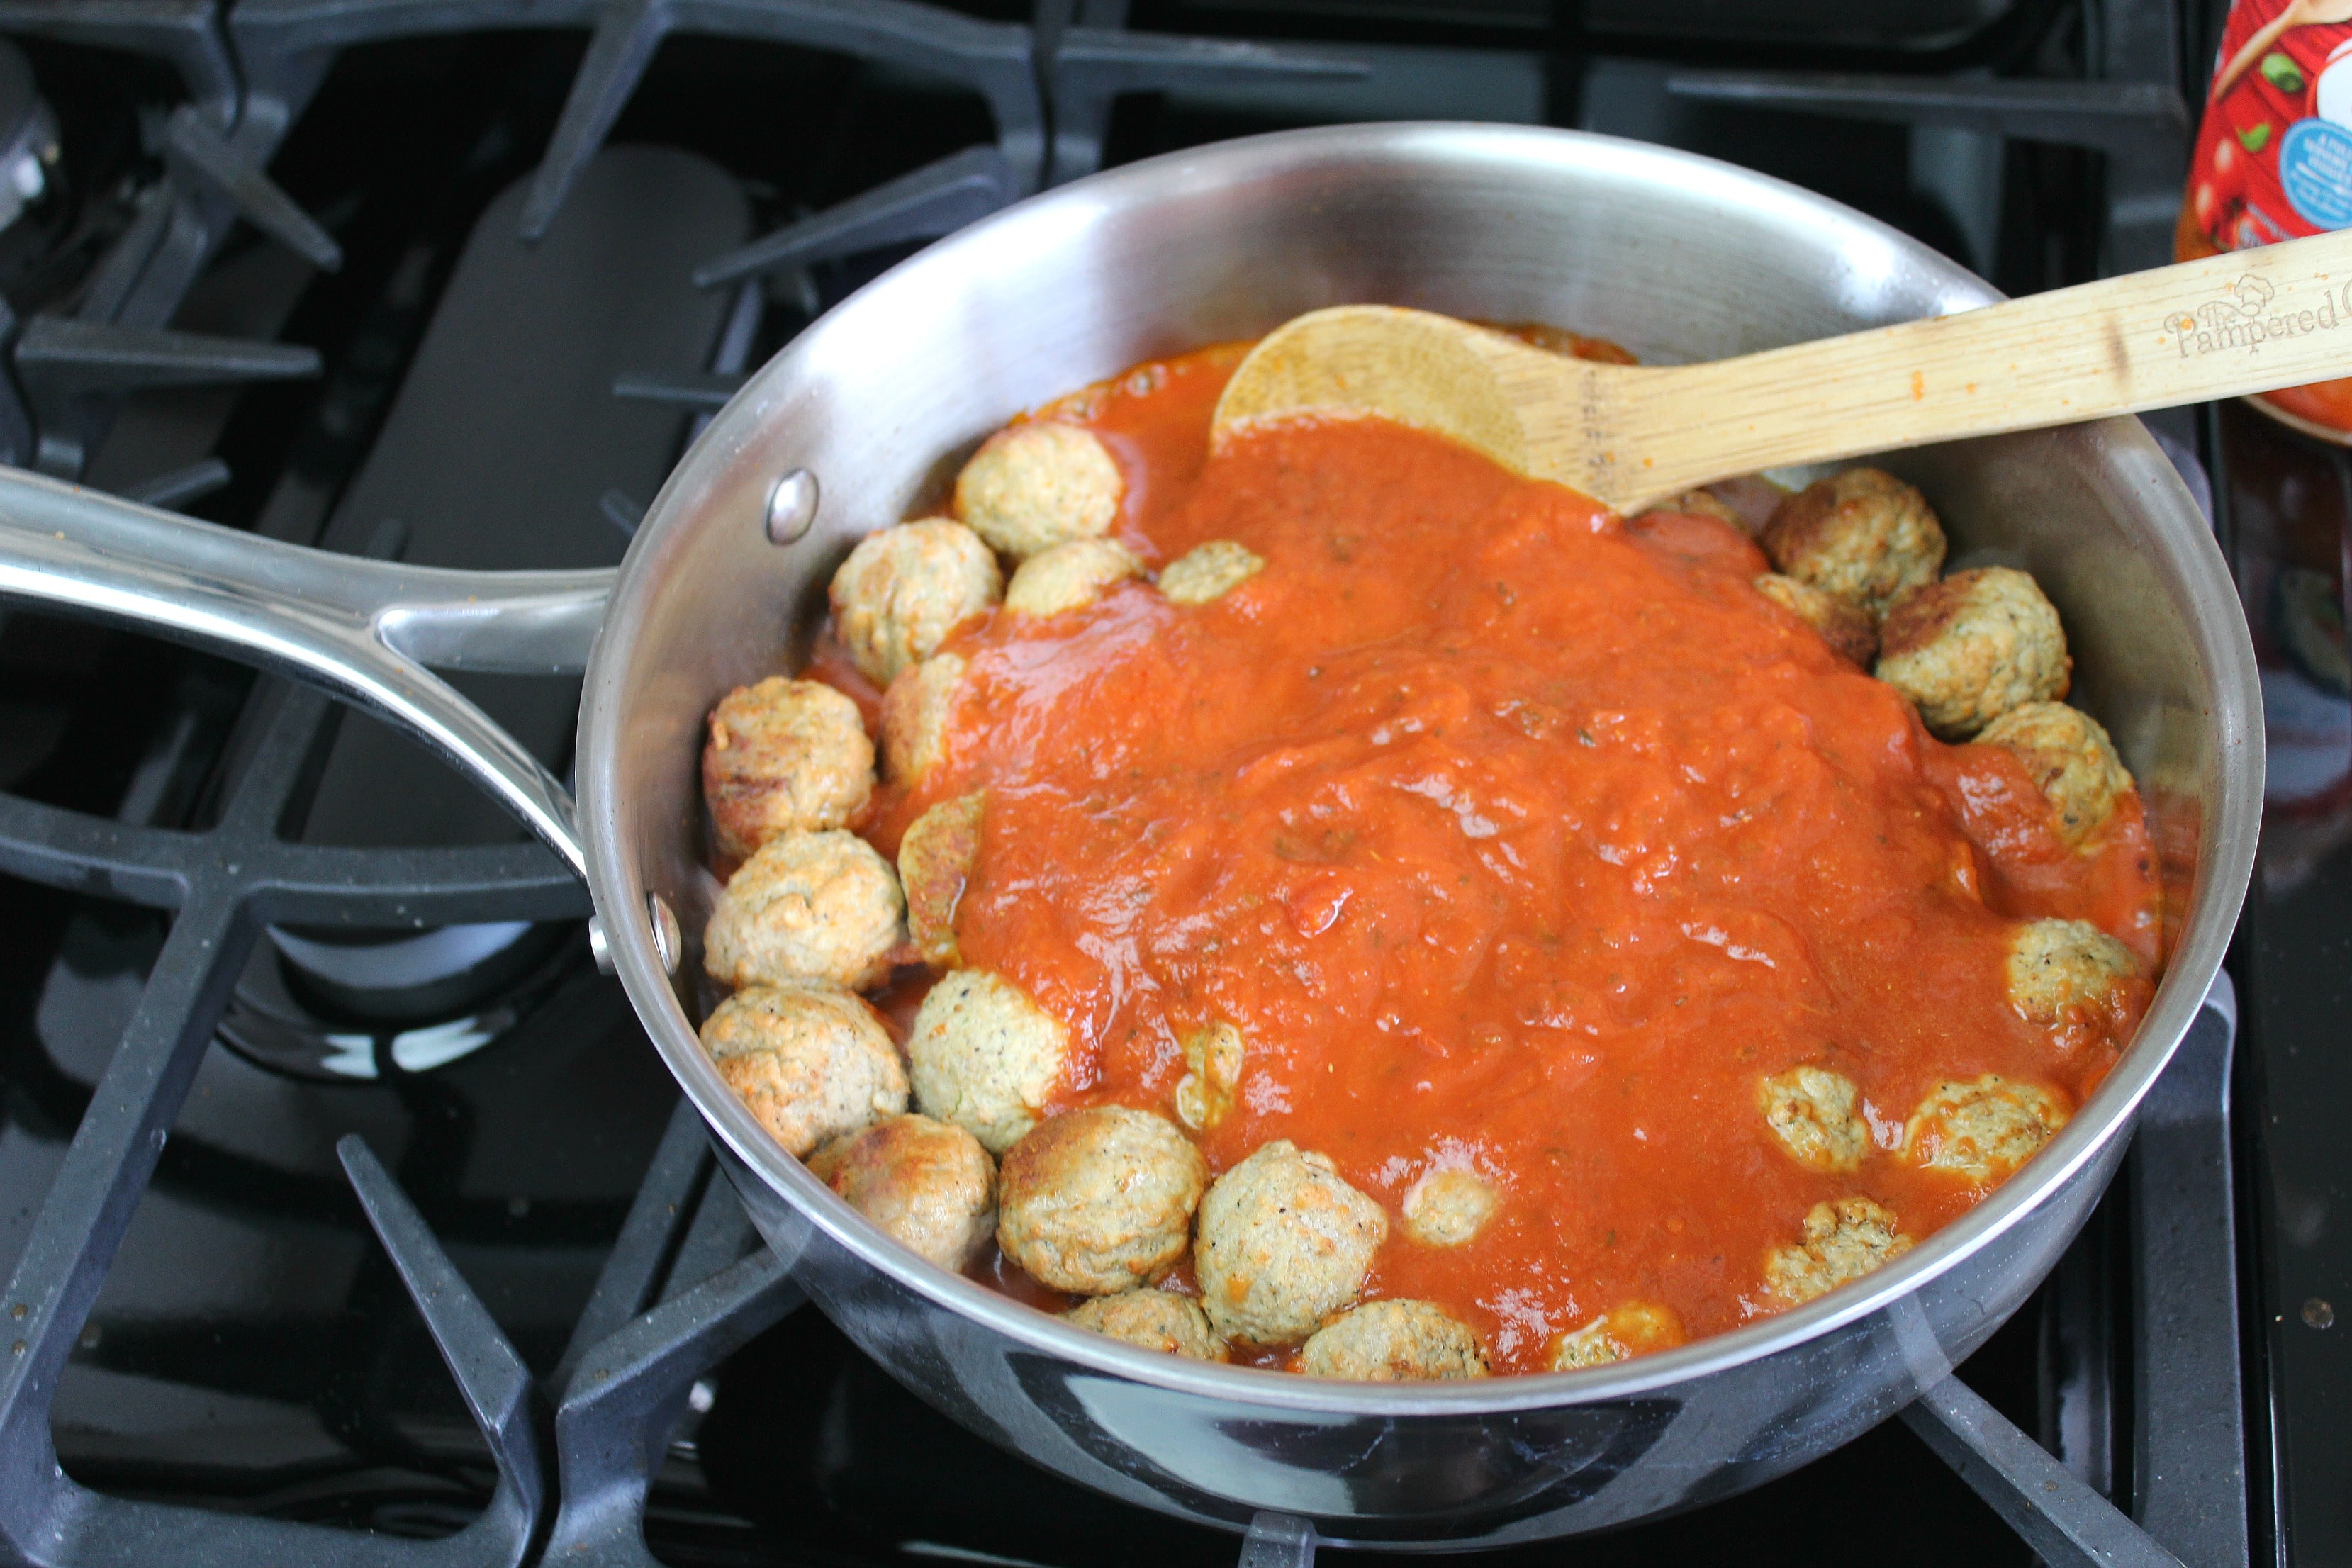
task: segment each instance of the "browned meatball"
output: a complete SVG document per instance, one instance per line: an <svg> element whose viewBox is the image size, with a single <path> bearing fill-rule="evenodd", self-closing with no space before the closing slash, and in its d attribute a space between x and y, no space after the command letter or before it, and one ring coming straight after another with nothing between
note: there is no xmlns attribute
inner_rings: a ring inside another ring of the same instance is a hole
<svg viewBox="0 0 2352 1568"><path fill-rule="evenodd" d="M1202 1156L1175 1126L1149 1111L1101 1105L1047 1118L1013 1145L1003 1160L998 1241L1005 1255L1038 1280L1058 1289L1083 1294L1108 1294L1151 1282L1181 1258L1209 1173Z"/></svg>
<svg viewBox="0 0 2352 1568"><path fill-rule="evenodd" d="M702 763L703 785L719 852L732 859L747 857L778 833L840 828L866 803L874 784L874 751L855 702L829 686L776 676L730 692L712 711Z"/></svg>
<svg viewBox="0 0 2352 1568"><path fill-rule="evenodd" d="M2070 1119L2065 1096L2056 1089L1987 1073L1973 1082L1944 1082L1922 1102L1905 1125L1904 1152L1924 1168L1948 1173L1979 1184L2001 1180L2036 1153Z"/></svg>
<svg viewBox="0 0 2352 1568"><path fill-rule="evenodd" d="M893 1238L944 1269L961 1270L986 1240L994 1226L994 1172L989 1155L967 1130L916 1114L896 1115L825 1144L808 1159L810 1171Z"/></svg>
<svg viewBox="0 0 2352 1568"><path fill-rule="evenodd" d="M1108 531L1117 518L1124 489L1123 479L1108 451L1091 431L1069 425L1042 421L1012 426L989 438L960 473L953 490L956 514L994 549L1021 561L1068 541L1098 537Z"/></svg>
<svg viewBox="0 0 2352 1568"><path fill-rule="evenodd" d="M1194 1260L1205 1310L1221 1333L1239 1339L1274 1345L1299 1339L1358 1299L1374 1254L1388 1236L1388 1217L1377 1203L1342 1180L1328 1157L1278 1140L1264 1145L1216 1180L1201 1205Z"/></svg>
<svg viewBox="0 0 2352 1568"><path fill-rule="evenodd" d="M2086 921L2044 918L2018 927L2005 966L2009 997L2019 1015L2033 1024L2062 1024L2075 1008L2103 1005L2117 985L2137 973L2137 961L2122 942Z"/></svg>
<svg viewBox="0 0 2352 1568"><path fill-rule="evenodd" d="M1187 1032L1181 1045L1188 1069L1173 1089L1173 1106L1180 1121L1195 1131L1215 1127L1231 1110L1242 1067L1245 1041L1235 1026L1221 1019L1205 1027Z"/></svg>
<svg viewBox="0 0 2352 1568"><path fill-rule="evenodd" d="M1027 559L1016 571L1006 592L1005 607L1012 614L1046 617L1089 606L1118 583L1143 575L1143 563L1124 545L1108 539L1080 539L1055 545Z"/></svg>
<svg viewBox="0 0 2352 1568"><path fill-rule="evenodd" d="M1035 1125L1045 1101L1063 1078L1071 1047L1069 1030L1008 980L986 971L964 969L944 975L924 998L908 1035L908 1052L914 1091L923 1111L966 1127L992 1152L1003 1154Z"/></svg>
<svg viewBox="0 0 2352 1568"><path fill-rule="evenodd" d="M1946 539L1937 517L1917 490L1879 469L1857 467L1815 483L1781 502L1766 525L1760 541L1778 572L1847 601L1876 619L1907 594L1935 580L1946 554Z"/></svg>
<svg viewBox="0 0 2352 1568"><path fill-rule="evenodd" d="M1759 592L1811 626L1836 653L1867 670L1877 655L1878 631L1869 616L1846 600L1788 576L1765 573L1752 580Z"/></svg>
<svg viewBox="0 0 2352 1568"><path fill-rule="evenodd" d="M1643 514L1661 512L1709 518L1730 523L1748 532L1748 527L1736 510L1707 489L1696 489L1653 504L1643 509Z"/></svg>
<svg viewBox="0 0 2352 1568"><path fill-rule="evenodd" d="M1262 557L1235 542L1220 540L1204 542L1165 566L1158 580L1162 595L1174 604L1194 605L1209 603L1242 585L1263 570L1265 564Z"/></svg>
<svg viewBox="0 0 2352 1568"><path fill-rule="evenodd" d="M1559 1336L1552 1347L1548 1368L1552 1372L1565 1372L1611 1364L1685 1343L1687 1335L1679 1316L1663 1304L1638 1300L1624 1303L1576 1330Z"/></svg>
<svg viewBox="0 0 2352 1568"><path fill-rule="evenodd" d="M2059 837L2072 847L2086 850L2111 816L2120 796L2134 786L2105 729L2081 710L2057 702L2031 702L2002 714L1976 736L1978 742L2008 750L2022 763L2051 805Z"/></svg>
<svg viewBox="0 0 2352 1568"><path fill-rule="evenodd" d="M1198 1305L1186 1298L1156 1289L1138 1289L1088 1300L1063 1315L1072 1324L1142 1348L1201 1361L1223 1361L1226 1354Z"/></svg>
<svg viewBox="0 0 2352 1568"><path fill-rule="evenodd" d="M1486 1376L1488 1370L1474 1331L1431 1302L1409 1300L1384 1300L1365 1303L1336 1318L1307 1340L1299 1355L1299 1371L1307 1376L1379 1382L1454 1380Z"/></svg>
<svg viewBox="0 0 2352 1568"><path fill-rule="evenodd" d="M953 968L961 962L954 930L954 915L979 853L986 793L979 791L934 805L908 827L900 841L898 870L906 899L910 939L928 963L938 968Z"/></svg>
<svg viewBox="0 0 2352 1568"><path fill-rule="evenodd" d="M821 981L863 990L886 979L902 937L903 900L896 873L869 845L853 834L836 830L821 833L791 832L773 837L735 872L716 904L705 932L705 970L712 978L731 985Z"/></svg>
<svg viewBox="0 0 2352 1568"><path fill-rule="evenodd" d="M699 1033L721 1079L786 1151L800 1159L823 1142L905 1110L908 1081L888 1034L864 1001L835 986L746 986L715 1008Z"/></svg>
<svg viewBox="0 0 2352 1568"><path fill-rule="evenodd" d="M1815 1205L1805 1218L1801 1244L1774 1251L1766 1261L1766 1283L1775 1295L1792 1304L1808 1301L1879 1268L1910 1249L1912 1239L1901 1234L1895 1215L1868 1197L1853 1195Z"/></svg>
<svg viewBox="0 0 2352 1568"><path fill-rule="evenodd" d="M974 531L950 520L932 518L883 530L861 541L835 574L828 594L837 632L862 674L886 689L901 670L930 656L956 625L997 603L1003 592L1003 578L994 555Z"/></svg>
<svg viewBox="0 0 2352 1568"><path fill-rule="evenodd" d="M1967 740L2011 709L2063 697L2070 686L2071 661L2059 616L2030 574L2005 567L1989 567L1955 574L1908 596L1884 622L1875 675L1913 701L1929 731L1945 741Z"/></svg>
<svg viewBox="0 0 2352 1568"><path fill-rule="evenodd" d="M880 717L884 759L888 774L896 782L912 786L946 755L948 731L967 668L966 660L955 654L940 654L905 670L891 683L883 699Z"/></svg>
<svg viewBox="0 0 2352 1568"><path fill-rule="evenodd" d="M1838 1073L1811 1066L1801 1066L1759 1081L1757 1096L1768 1126L1790 1158L1809 1168L1829 1173L1853 1171L1870 1149L1870 1131L1860 1113L1856 1085Z"/></svg>
<svg viewBox="0 0 2352 1568"><path fill-rule="evenodd" d="M1493 1187L1475 1173L1465 1169L1447 1168L1432 1172L1408 1190L1401 1205L1406 1235L1415 1242L1427 1247L1458 1247L1475 1239L1494 1217L1500 1202Z"/></svg>

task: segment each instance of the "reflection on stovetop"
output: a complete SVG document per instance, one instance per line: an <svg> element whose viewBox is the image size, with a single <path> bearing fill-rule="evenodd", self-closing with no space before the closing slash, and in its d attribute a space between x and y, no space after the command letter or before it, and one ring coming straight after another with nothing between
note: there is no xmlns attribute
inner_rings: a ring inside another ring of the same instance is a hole
<svg viewBox="0 0 2352 1568"><path fill-rule="evenodd" d="M916 1560L1035 1564L1064 1568L1116 1562L1150 1568L1231 1565L1234 1537L1118 1503L1041 1471L964 1430L892 1381L816 1312L805 1308L727 1363L715 1377L716 1400L693 1439L710 1500L752 1521L765 1562ZM1892 1422L1782 1480L1690 1513L1594 1537L1441 1559L1498 1568L1570 1562L1599 1568L1670 1562L1810 1565L1858 1546L1858 1532L1894 1527L1856 1518L1899 1503L1906 1563L2029 1564L2033 1556L1911 1432ZM2042 1378L2039 1309L2032 1303L1962 1368L1963 1378L2029 1430L2035 1424ZM666 1562L689 1562L696 1519L684 1492L656 1495L648 1532ZM1336 1562L1400 1564L1416 1558L1352 1551Z"/></svg>

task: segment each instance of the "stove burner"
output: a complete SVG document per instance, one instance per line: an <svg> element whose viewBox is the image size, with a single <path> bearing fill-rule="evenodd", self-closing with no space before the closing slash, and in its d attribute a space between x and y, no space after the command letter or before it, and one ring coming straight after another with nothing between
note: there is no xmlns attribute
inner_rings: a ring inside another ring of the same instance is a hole
<svg viewBox="0 0 2352 1568"><path fill-rule="evenodd" d="M563 980L588 963L584 940L576 925L509 921L454 924L410 933L268 927L220 1021L220 1039L262 1067L328 1082L429 1072L490 1044L520 1024ZM498 998L484 1007L471 1000L484 995Z"/></svg>

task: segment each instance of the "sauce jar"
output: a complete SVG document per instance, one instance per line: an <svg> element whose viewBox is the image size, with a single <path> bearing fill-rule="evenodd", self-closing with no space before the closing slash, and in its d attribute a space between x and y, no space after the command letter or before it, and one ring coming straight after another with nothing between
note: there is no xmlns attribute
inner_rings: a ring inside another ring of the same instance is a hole
<svg viewBox="0 0 2352 1568"><path fill-rule="evenodd" d="M2176 258L2186 261L2352 226L2352 22L2313 19L2340 14L2347 8L2330 0L2232 0L2194 153L2176 240ZM2313 436L2352 446L2352 376L2266 394L2249 400L2264 412Z"/></svg>

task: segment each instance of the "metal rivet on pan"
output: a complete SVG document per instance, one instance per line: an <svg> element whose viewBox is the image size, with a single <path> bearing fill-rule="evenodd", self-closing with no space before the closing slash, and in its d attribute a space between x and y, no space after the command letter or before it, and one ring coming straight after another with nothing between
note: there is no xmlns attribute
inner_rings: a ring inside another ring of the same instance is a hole
<svg viewBox="0 0 2352 1568"><path fill-rule="evenodd" d="M647 909L653 930L657 954L666 973L675 974L683 954L682 936L677 920L664 900L658 894L647 894Z"/></svg>
<svg viewBox="0 0 2352 1568"><path fill-rule="evenodd" d="M2301 1309L2302 1319L2309 1326L2315 1329L2324 1330L2332 1326L2335 1321L2335 1310L2330 1302L2321 1298L2314 1297L2305 1300Z"/></svg>
<svg viewBox="0 0 2352 1568"><path fill-rule="evenodd" d="M599 973L609 975L614 973L615 965L600 916L592 916L587 922L587 933L592 957Z"/></svg>
<svg viewBox="0 0 2352 1568"><path fill-rule="evenodd" d="M819 487L815 477L808 469L796 468L781 476L771 491L766 514L766 533L771 543L781 546L793 543L806 534L815 519L819 503Z"/></svg>

